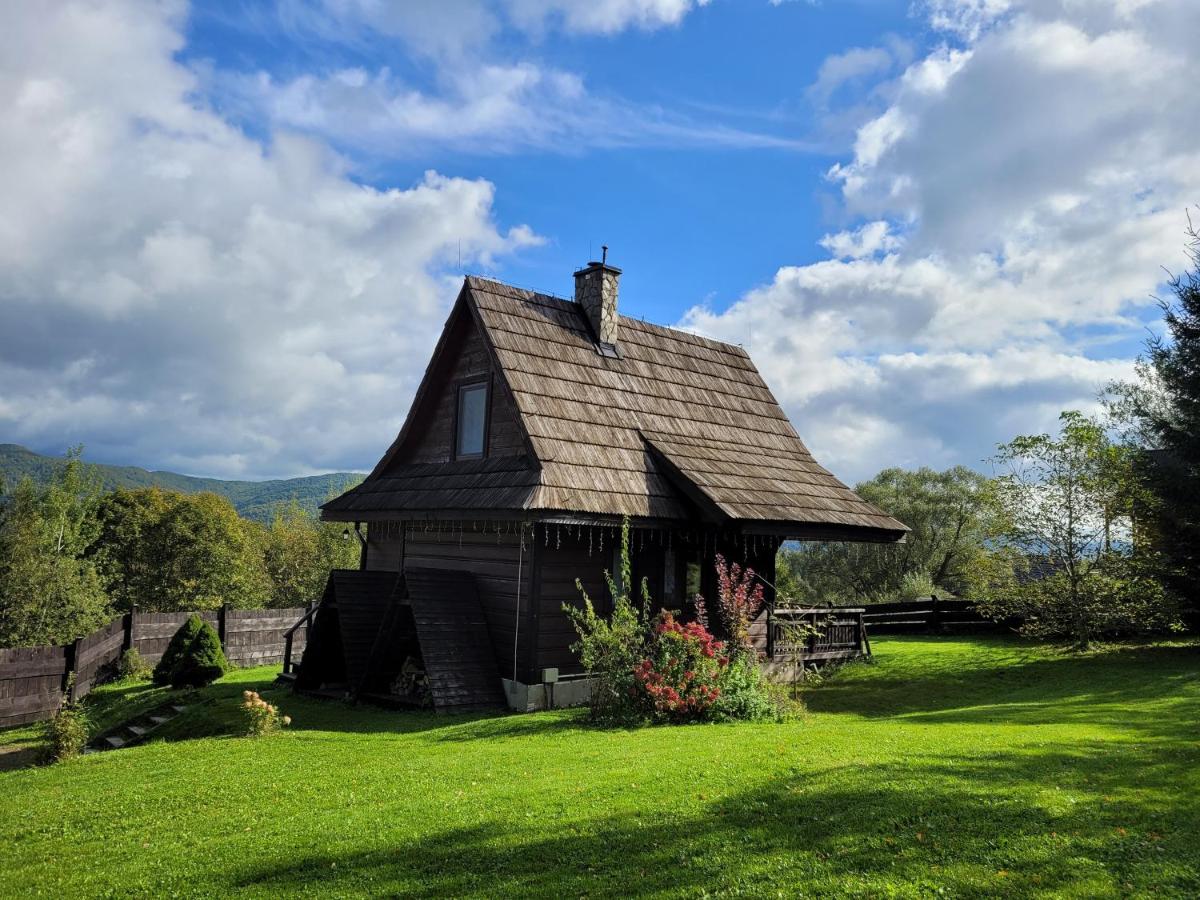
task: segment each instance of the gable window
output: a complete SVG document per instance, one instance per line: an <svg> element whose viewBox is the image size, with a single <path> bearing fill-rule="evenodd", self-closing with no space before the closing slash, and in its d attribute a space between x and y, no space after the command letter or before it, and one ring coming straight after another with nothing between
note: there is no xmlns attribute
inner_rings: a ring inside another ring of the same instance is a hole
<svg viewBox="0 0 1200 900"><path fill-rule="evenodd" d="M488 388L487 382L461 385L458 389L455 458L477 458L485 455Z"/></svg>

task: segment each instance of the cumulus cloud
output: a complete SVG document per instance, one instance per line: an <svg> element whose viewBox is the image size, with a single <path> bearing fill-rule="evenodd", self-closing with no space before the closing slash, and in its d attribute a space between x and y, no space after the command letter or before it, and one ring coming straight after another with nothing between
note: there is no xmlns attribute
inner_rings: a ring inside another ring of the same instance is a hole
<svg viewBox="0 0 1200 900"><path fill-rule="evenodd" d="M1050 427L1063 407L1093 408L1099 386L1130 371L1129 354L1155 310L1151 298L1165 267L1182 265L1184 210L1200 196L1200 155L1191 132L1200 104L1188 75L1189 36L1200 31L1200 6L1181 0L938 0L925 5L930 23L947 37L888 85L888 106L859 127L850 157L831 168L828 178L841 194L844 214L863 224L822 239L831 260L780 268L770 283L750 292L726 311L693 308L682 322L692 328L742 342L755 335L753 353L815 449L849 477L865 477L886 464L977 462L1013 433Z"/></svg>
<svg viewBox="0 0 1200 900"><path fill-rule="evenodd" d="M197 99L195 75L172 58L182 46L183 4L109 1L7 7L0 33L0 106L7 126L0 153L0 428L5 438L45 447L85 439L93 456L152 460L183 471L240 476L280 475L359 465L395 434L433 337L445 316L456 282L445 273L457 257L483 267L540 239L527 227L500 228L493 219L491 183L427 173L417 184L380 190L355 183L328 146L282 131L265 144L247 137Z"/></svg>

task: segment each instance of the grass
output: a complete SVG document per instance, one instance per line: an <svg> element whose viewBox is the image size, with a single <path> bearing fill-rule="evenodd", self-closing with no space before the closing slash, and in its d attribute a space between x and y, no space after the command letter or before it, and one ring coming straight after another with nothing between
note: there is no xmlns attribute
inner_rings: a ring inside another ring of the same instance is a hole
<svg viewBox="0 0 1200 900"><path fill-rule="evenodd" d="M244 670L202 692L159 742L48 767L0 774L0 893L14 895L183 895L700 896L1199 896L1200 888L1200 646L1185 643L1109 648L1078 656L1003 639L878 639L875 664L850 665L807 694L809 713L796 723L603 730L588 727L578 711L475 718L442 718L305 700L268 688L271 670ZM241 689L258 689L296 719L291 730L259 740L235 737ZM134 702L152 702L148 689L125 686L97 693L103 715Z"/></svg>

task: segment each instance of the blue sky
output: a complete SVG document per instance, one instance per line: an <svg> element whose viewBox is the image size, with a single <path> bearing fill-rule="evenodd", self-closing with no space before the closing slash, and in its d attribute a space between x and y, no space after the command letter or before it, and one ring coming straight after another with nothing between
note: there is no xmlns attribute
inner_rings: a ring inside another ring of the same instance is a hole
<svg viewBox="0 0 1200 900"><path fill-rule="evenodd" d="M622 311L746 345L816 457L849 482L890 466L981 466L999 440L1052 427L1062 408L1096 409L1096 392L1110 379L1128 377L1148 330L1155 328L1162 267L1181 266L1186 208L1200 197L1200 158L1190 132L1200 101L1188 87L1200 6L1187 0L783 0L408 0L306 0L189 4L181 0L62 0L0 11L0 107L8 123L0 158L0 438L52 453L81 442L92 459L228 477L268 477L370 467L397 431L464 269L565 295L573 272L606 242L622 269Z"/></svg>
<svg viewBox="0 0 1200 900"><path fill-rule="evenodd" d="M713 4L694 10L680 26L608 36L554 33L535 38L508 32L499 43L548 67L581 70L592 92L686 118L697 127L721 127L796 143L796 148L713 147L699 141L689 146L599 148L558 144L550 149L497 150L486 140L469 145L413 150L399 144L365 153L355 142L330 135L331 143L356 161L355 177L378 187L413 184L431 167L446 175L488 179L498 187L494 210L499 221L534 223L548 244L506 261L496 272L516 284L562 293L570 289L569 272L608 241L614 262L624 267L629 312L671 323L699 299L724 307L751 286L771 279L781 259L804 263L826 256L816 242L834 225L844 224L823 173L848 150L852 133L831 134L806 92L827 56L890 37L921 43L929 37L922 20L909 14L909 1L865 0L826 3L790 2L778 6L744 1ZM388 67L418 88L436 89L438 65L392 39L369 34L353 43L326 39L268 15L248 16L244 3L219 3L194 10L183 59L232 71L267 72L282 82L316 70ZM240 114L242 127L268 138L260 117ZM856 101L870 83L844 86L838 98Z"/></svg>

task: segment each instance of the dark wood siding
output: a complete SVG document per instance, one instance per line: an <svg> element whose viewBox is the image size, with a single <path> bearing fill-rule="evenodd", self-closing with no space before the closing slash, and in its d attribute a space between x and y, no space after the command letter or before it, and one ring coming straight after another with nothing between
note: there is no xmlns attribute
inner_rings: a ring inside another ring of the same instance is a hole
<svg viewBox="0 0 1200 900"><path fill-rule="evenodd" d="M510 456L527 452L513 401L494 372L483 337L474 322L465 317L460 321L450 357L414 427L411 440L389 467L388 471L399 465L450 461L452 457L458 386L467 382L486 379L490 382L487 456Z"/></svg>
<svg viewBox="0 0 1200 900"><path fill-rule="evenodd" d="M398 534L369 540L368 568L398 572L402 549L406 566L471 572L475 575L479 596L493 641L497 663L505 677L512 677L514 640L516 628L518 585L518 569L521 573L520 603L522 611L528 610L532 580L530 539L527 535L524 558L515 525L501 525L515 530L500 533L471 531L470 527L460 532L457 527L442 523L440 531L433 525L428 532L419 525L408 527L406 545ZM519 659L526 660L531 636L526 630L526 620L523 614L521 626ZM520 679L529 678L529 672L518 672Z"/></svg>
<svg viewBox="0 0 1200 900"><path fill-rule="evenodd" d="M577 656L569 648L578 638L563 608L565 603L582 609L583 599L575 583L578 578L599 614L608 615L611 611L611 599L604 576L606 570L611 572L618 565L619 529L559 526L549 525L538 548L539 558L538 572L539 622L537 669L556 666L563 674L582 671ZM660 543L660 533L634 530L631 535L631 563L634 595L640 597L640 586L643 576L647 581L653 612L662 608L666 548Z"/></svg>

